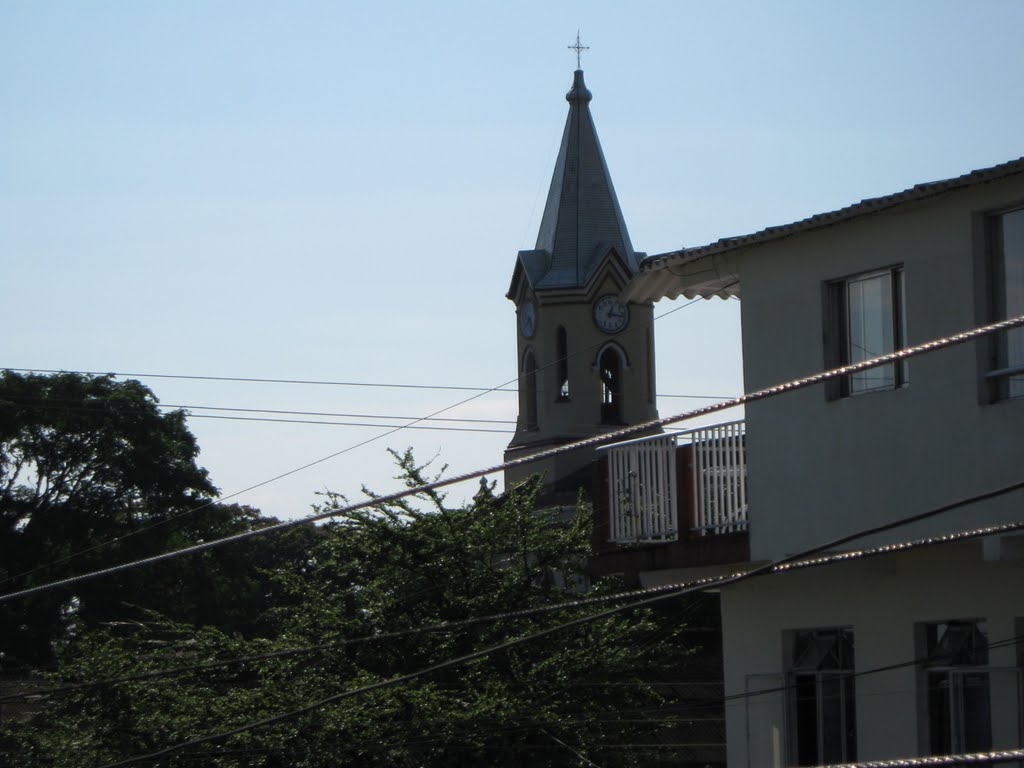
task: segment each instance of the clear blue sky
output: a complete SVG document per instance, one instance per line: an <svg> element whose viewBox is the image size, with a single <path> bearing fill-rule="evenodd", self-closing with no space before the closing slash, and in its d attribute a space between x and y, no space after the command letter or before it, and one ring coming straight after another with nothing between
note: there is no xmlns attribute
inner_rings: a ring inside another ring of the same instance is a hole
<svg viewBox="0 0 1024 768"><path fill-rule="evenodd" d="M65 2L5 0L0 7L0 247L5 329L0 335L0 366L481 386L494 386L515 378L514 308L504 297L517 249L532 247L563 124L575 57L567 48L580 28L595 120L635 247L653 254L747 232L1024 155L1024 2L692 2L608 3ZM356 497L363 482L382 492L395 488L385 446L414 449L459 471L498 462L509 435L411 431L394 435L237 499L278 515L304 514L324 487ZM206 467L227 494L371 437L380 429L191 420ZM664 393L735 394L742 389L738 303L714 300L674 313L657 324L659 389ZM460 399L456 392L145 380L165 403L423 416ZM465 418L515 418L510 395L490 395L449 414ZM662 415L685 409L688 400L661 400Z"/></svg>

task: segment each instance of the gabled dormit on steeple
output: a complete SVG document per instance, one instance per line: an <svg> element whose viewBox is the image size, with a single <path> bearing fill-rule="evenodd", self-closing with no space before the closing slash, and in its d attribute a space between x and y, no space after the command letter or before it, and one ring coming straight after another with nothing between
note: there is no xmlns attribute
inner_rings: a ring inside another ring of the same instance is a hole
<svg viewBox="0 0 1024 768"><path fill-rule="evenodd" d="M512 299L518 280L524 277L533 290L585 288L607 258L618 259L630 277L637 272L639 259L632 246L597 135L589 107L592 95L585 85L582 70L577 69L571 90L566 94L569 110L535 248L531 251L521 251L509 295Z"/></svg>

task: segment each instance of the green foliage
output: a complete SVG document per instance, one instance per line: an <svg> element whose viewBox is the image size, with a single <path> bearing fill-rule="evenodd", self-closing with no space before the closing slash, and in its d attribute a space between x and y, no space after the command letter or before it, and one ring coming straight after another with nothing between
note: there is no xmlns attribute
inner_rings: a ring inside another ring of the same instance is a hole
<svg viewBox="0 0 1024 768"><path fill-rule="evenodd" d="M452 509L438 493L340 515L311 546L302 562L273 571L274 607L266 620L267 638L247 639L209 627L198 629L149 617L145 623L91 632L66 648L50 684L92 680L286 648L321 646L318 650L277 659L49 696L38 714L3 731L12 766L100 764L247 723L374 682L386 680L600 610L570 605L586 582L583 570L591 521L583 505L570 515L535 510L536 484L498 496L484 483L471 506ZM684 653L672 640L681 625L671 612L624 612L407 682L345 699L273 725L241 733L161 759L160 765L269 766L519 765L552 766L586 765L584 754L603 766L644 765L646 753L602 746L655 741L665 728L664 720L651 716L662 700L646 682L665 675L664 663ZM425 481L424 471L408 453L397 456L402 480L412 487ZM469 619L562 604L562 610L535 615L466 623ZM329 494L323 510L343 508L345 499ZM443 623L464 623L427 632L410 631ZM588 596L608 587L591 584Z"/></svg>
<svg viewBox="0 0 1024 768"><path fill-rule="evenodd" d="M153 393L139 382L73 374L25 375L0 371L0 579L4 593L264 525L269 522L249 507L211 503L216 490L196 460L199 450L181 411L162 412ZM235 625L257 621L271 589L263 575L250 566L254 560L272 565L277 557L296 554L287 542L308 541L311 532L278 539L273 549L263 542L239 544L130 573L87 582L0 605L0 669L49 663L56 648L84 629L133 616L146 607L159 608L165 615L196 624Z"/></svg>

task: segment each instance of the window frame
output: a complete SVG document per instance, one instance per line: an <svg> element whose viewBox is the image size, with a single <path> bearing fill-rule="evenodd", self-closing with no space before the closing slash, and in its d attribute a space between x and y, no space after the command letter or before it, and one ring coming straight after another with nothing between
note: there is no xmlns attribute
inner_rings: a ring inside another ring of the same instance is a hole
<svg viewBox="0 0 1024 768"><path fill-rule="evenodd" d="M789 630L785 632L786 674L786 696L788 764L796 766L855 761L857 756L855 633L853 626L835 626ZM825 665L825 654L814 665L801 664L797 657L803 636L810 639L804 644L804 657L824 647L819 641L831 635L835 637L831 642L840 651L847 650L849 658L838 657L836 666ZM829 713L825 712L826 702L830 697L826 691L826 682L837 684L839 693L835 703L839 710ZM831 731L838 743L826 743L826 717L838 716L839 728ZM815 721L810 732L804 732L808 725L804 720L812 709ZM808 736L815 742L812 754L802 754L808 746L803 742ZM809 691L813 699L804 698ZM846 635L845 643L840 635Z"/></svg>
<svg viewBox="0 0 1024 768"><path fill-rule="evenodd" d="M877 277L888 276L890 280L889 317L883 320L883 325L888 325L891 338L892 352L904 348L907 344L906 299L906 285L905 268L902 263L896 263L831 279L825 282L823 288L823 341L826 369L836 368L876 356L870 355L854 359L850 352L850 286ZM833 400L901 389L909 386L909 373L907 360L900 360L872 370L892 370L891 383L860 389L854 387L854 374L834 378L826 383L826 399Z"/></svg>
<svg viewBox="0 0 1024 768"><path fill-rule="evenodd" d="M605 425L620 426L624 424L624 372L628 366L628 362L624 354L617 344L607 343L598 352L595 363L600 390L600 424ZM606 355L610 355L615 364L607 367L608 378L606 378L606 367L604 363Z"/></svg>
<svg viewBox="0 0 1024 768"><path fill-rule="evenodd" d="M956 618L937 621L920 622L916 626L918 656L923 660L919 667L919 739L922 755L937 755L973 751L986 751L991 749L993 740L988 624L984 618ZM970 627L972 632L983 638L985 645L970 649L978 658L964 658L960 647L953 649L952 655L937 655L938 647L953 627ZM984 703L983 712L978 707L965 706L973 686L978 694L977 680L984 680L979 690ZM980 726L987 729L987 734L979 741L970 742L971 732ZM988 723L967 722L968 715L972 718L981 717ZM941 720L946 724L940 733L936 733L935 724Z"/></svg>
<svg viewBox="0 0 1024 768"><path fill-rule="evenodd" d="M976 215L976 245L978 269L976 295L977 307L976 318L979 326L1007 318L1006 304L1007 298L1005 271L1006 258L1003 246L1001 221L1009 214L1024 215L1024 200ZM1024 334L1020 328L990 335L986 343L979 344L980 402L987 403L1024 400L1024 386L1019 394L1011 394L1011 386L1019 376L1024 382L1024 360L1017 364L1009 364L1009 352L1006 348L1010 334Z"/></svg>

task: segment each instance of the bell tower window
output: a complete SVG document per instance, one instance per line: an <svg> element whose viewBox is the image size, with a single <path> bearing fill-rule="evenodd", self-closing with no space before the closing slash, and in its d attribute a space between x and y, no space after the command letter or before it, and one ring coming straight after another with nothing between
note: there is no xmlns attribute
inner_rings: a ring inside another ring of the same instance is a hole
<svg viewBox="0 0 1024 768"><path fill-rule="evenodd" d="M537 372L536 359L532 349L528 349L524 356L522 372L524 399L525 429L534 430L538 428L537 385Z"/></svg>
<svg viewBox="0 0 1024 768"><path fill-rule="evenodd" d="M557 375L558 384L556 401L563 402L570 400L567 332L563 326L559 326L556 333Z"/></svg>
<svg viewBox="0 0 1024 768"><path fill-rule="evenodd" d="M622 362L617 350L609 346L600 354L598 368L601 385L601 424L622 424Z"/></svg>

